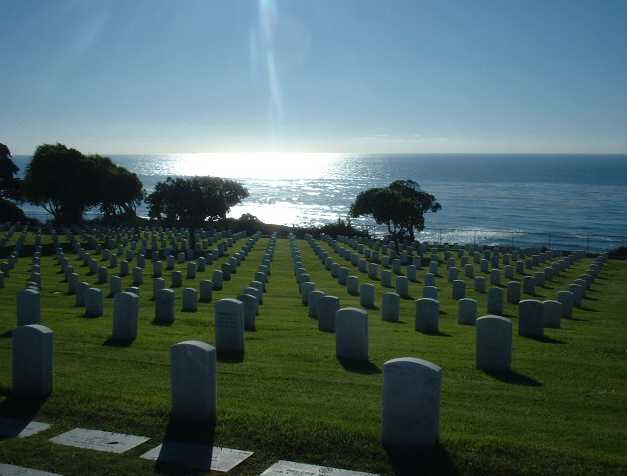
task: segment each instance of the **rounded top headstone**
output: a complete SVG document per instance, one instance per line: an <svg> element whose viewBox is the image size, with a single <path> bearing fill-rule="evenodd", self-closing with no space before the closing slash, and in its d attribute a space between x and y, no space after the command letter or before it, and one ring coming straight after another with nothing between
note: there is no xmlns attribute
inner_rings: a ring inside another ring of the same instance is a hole
<svg viewBox="0 0 627 476"><path fill-rule="evenodd" d="M214 306L216 312L236 312L242 308L243 304L240 300L232 298L225 298L216 302Z"/></svg>

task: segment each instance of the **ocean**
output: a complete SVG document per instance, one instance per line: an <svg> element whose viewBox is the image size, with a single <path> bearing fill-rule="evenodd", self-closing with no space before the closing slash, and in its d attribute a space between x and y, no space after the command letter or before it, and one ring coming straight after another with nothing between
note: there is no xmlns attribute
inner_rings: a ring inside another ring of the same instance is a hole
<svg viewBox="0 0 627 476"><path fill-rule="evenodd" d="M351 202L360 191L373 187L386 185L397 179L412 179L419 183L422 189L435 195L443 209L426 217L426 228L420 239L432 241L548 246L555 248L572 248L603 250L627 243L627 155L522 155L422 154L416 155L382 154L332 154L300 153L215 154L113 155L112 160L138 174L148 192L168 176L212 175L239 180L246 186L251 196L232 210L231 216L236 217L249 212L267 223L287 225L318 225L346 218ZM16 155L15 160L22 174L31 157ZM36 207L24 206L29 215L45 219L45 212ZM378 231L368 220L354 220L353 224ZM139 215L147 215L147 209L141 205Z"/></svg>

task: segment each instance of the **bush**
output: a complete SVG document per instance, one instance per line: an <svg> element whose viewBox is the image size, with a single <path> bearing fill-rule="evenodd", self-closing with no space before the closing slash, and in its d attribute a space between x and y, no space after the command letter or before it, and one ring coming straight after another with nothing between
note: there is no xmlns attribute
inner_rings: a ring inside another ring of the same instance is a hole
<svg viewBox="0 0 627 476"><path fill-rule="evenodd" d="M31 221L25 215L24 213L17 205L10 201L0 198L0 222L5 223L9 222L10 223Z"/></svg>

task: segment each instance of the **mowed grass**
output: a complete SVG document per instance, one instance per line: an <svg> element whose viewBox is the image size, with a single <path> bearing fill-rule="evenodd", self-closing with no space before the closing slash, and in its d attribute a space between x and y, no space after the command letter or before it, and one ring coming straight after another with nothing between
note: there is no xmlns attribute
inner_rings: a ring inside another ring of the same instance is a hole
<svg viewBox="0 0 627 476"><path fill-rule="evenodd" d="M243 362L218 362L218 415L214 445L254 451L254 455L230 473L235 474L258 474L280 459L379 473L542 474L625 474L627 470L627 268L624 262L609 262L573 319L562 319L562 329L547 329L544 341L518 337L517 307L507 304L505 313L514 320L513 375L502 380L474 368L474 327L457 325L457 307L445 276L438 278L441 306L440 335L427 335L414 331L414 299L402 300L401 323L382 322L379 310L369 310L370 367L345 367L335 358L335 334L318 332L317 321L308 318L297 288L287 239L277 241L268 290L257 320L257 332L246 332L246 352ZM177 320L171 327L153 325L151 266L147 264L141 299L139 338L129 347L106 346L112 327L112 298L105 299L105 316L92 319L83 317L83 308L76 308L54 258L48 255L42 258L42 323L55 331L55 388L50 398L32 412L37 420L52 423L52 429L29 438L0 440L0 461L68 475L147 474L176 471L139 458L141 454L160 443L168 429L170 404L170 345L188 339L214 342L213 302L224 297L236 297L253 278L269 239L261 239L212 303L200 303L198 313L181 313L181 289L177 290ZM412 467L399 467L380 445L383 369L385 360L412 355L442 366L441 446L430 456L417 457ZM30 256L20 258L0 294L0 415L17 411L11 400L11 331L16 326L15 298L28 279L31 262ZM52 444L47 439L76 427L150 436L150 441L120 456ZM358 297L349 296L322 265L306 241L298 240L305 266L319 289L340 297L343 306L359 306ZM585 259L538 291L541 299L551 299L588 268L591 259ZM96 278L68 251L80 278L94 284ZM182 286L197 288L199 279L207 279L227 256ZM480 301L480 314L485 314L486 296L475 293L471 280L467 279L467 295ZM363 283L371 280L320 242ZM413 297L421 297L422 282L409 284ZM238 240L229 252L239 250L246 241ZM384 288L376 281L379 306ZM131 278L126 276L123 287L129 286ZM27 245L35 241L31 233Z"/></svg>

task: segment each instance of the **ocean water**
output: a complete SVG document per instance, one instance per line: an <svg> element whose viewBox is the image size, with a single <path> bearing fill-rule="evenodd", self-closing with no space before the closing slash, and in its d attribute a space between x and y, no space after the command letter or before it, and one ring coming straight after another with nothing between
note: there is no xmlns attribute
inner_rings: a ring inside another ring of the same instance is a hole
<svg viewBox="0 0 627 476"><path fill-rule="evenodd" d="M359 192L371 187L386 185L397 179L413 179L425 190L435 195L443 207L438 213L428 214L422 238L430 241L500 243L519 245L539 244L552 247L606 249L627 242L627 155L389 155L265 153L261 154L180 154L158 155L113 155L112 160L138 174L148 191L168 176L212 175L240 180L247 188L251 196L232 210L231 216L237 217L244 213L250 213L267 223L290 225L319 225L346 217L351 202ZM31 157L19 156L16 161L22 173ZM378 231L368 220L355 220L354 224ZM29 214L41 217L42 209L27 207ZM147 210L142 205L138 213L146 216Z"/></svg>

